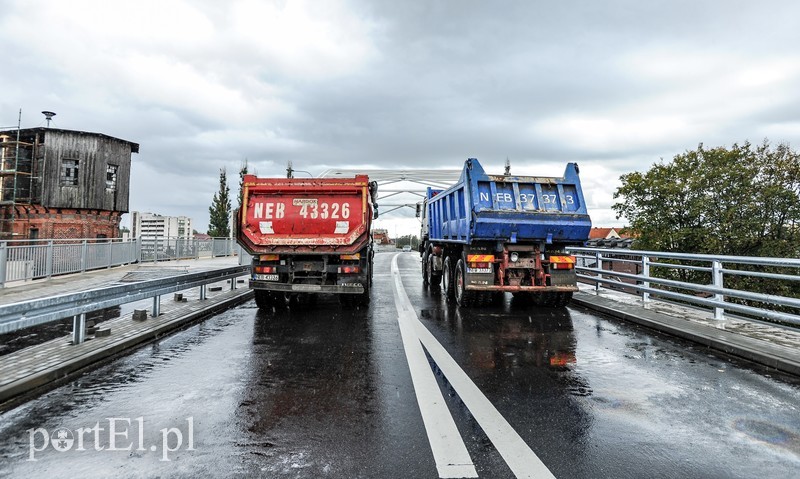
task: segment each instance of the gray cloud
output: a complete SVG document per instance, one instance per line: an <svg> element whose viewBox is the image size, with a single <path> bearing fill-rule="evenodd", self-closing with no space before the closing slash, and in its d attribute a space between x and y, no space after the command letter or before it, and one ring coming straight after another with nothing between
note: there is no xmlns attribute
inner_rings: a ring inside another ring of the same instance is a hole
<svg viewBox="0 0 800 479"><path fill-rule="evenodd" d="M2 125L12 125L21 106L24 126L43 125L39 110L55 110L57 127L100 132L140 143L142 152L134 157L132 209L192 217L199 230L205 230L219 169L225 167L234 190L239 166L244 159L261 175L283 175L287 160L315 174L329 167L459 168L466 157L474 156L498 170L507 156L517 170L561 172L566 161L579 161L595 224L614 224L611 197L619 175L695 147L765 139L800 144L800 102L799 5L789 1L743 2L692 1L532 2L433 1L267 2L244 0L230 2L80 1L8 1L0 15L0 35L6 56L5 74L0 75Z"/></svg>

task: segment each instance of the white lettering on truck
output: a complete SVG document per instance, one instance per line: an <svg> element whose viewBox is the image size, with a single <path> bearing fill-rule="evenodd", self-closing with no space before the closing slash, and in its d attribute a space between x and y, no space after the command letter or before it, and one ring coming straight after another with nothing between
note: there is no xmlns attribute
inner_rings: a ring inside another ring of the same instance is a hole
<svg viewBox="0 0 800 479"><path fill-rule="evenodd" d="M509 193L496 193L496 197L495 201L498 202L502 202L509 203L513 202L513 196Z"/></svg>
<svg viewBox="0 0 800 479"><path fill-rule="evenodd" d="M350 215L350 206L347 202L341 203L336 203L316 202L312 203L301 203L301 207L298 213L303 219L348 219Z"/></svg>
<svg viewBox="0 0 800 479"><path fill-rule="evenodd" d="M285 204L278 202L279 203L267 202L260 203L255 203L254 208L254 219L282 219L285 215Z"/></svg>

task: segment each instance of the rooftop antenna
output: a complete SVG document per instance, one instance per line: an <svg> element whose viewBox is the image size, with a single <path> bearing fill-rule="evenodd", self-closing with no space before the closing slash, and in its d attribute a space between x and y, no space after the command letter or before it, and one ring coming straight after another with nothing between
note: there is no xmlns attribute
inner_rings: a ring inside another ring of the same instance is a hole
<svg viewBox="0 0 800 479"><path fill-rule="evenodd" d="M56 114L55 112L47 111L42 111L42 114L45 115L47 123L47 128L49 128L51 120Z"/></svg>
<svg viewBox="0 0 800 479"><path fill-rule="evenodd" d="M504 175L506 176L510 176L510 161L508 157L507 156L505 163L505 168Z"/></svg>

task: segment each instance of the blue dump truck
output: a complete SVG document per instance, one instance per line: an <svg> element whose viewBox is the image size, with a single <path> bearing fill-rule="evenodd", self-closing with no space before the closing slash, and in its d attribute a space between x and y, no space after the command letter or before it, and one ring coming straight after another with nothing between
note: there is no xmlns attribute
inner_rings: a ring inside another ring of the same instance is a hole
<svg viewBox="0 0 800 479"><path fill-rule="evenodd" d="M565 248L571 245L582 245L588 238L591 226L580 184L578 165L569 162L562 178L486 174L477 159L471 158L466 161L459 182L444 190L428 189L426 199L417 207L422 223L420 251L424 284L434 290L442 287L447 298L462 306L476 306L500 300L506 291L514 294L515 300L548 306L564 306L571 300L573 291L578 291L574 257L567 254Z"/></svg>

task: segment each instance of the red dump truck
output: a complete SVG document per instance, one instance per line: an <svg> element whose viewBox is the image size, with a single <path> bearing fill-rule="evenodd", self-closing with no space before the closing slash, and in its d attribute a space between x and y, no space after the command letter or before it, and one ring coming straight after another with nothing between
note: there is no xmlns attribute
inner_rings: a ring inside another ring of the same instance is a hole
<svg viewBox="0 0 800 479"><path fill-rule="evenodd" d="M337 294L343 303L364 304L369 303L373 269L373 251L370 231L373 217L377 217L377 185L362 174L351 178L259 178L253 175L245 175L243 179L241 208L236 215L237 220L236 231L238 244L253 257L250 286L254 290L256 303L260 309L300 301L307 295L326 293Z"/></svg>

